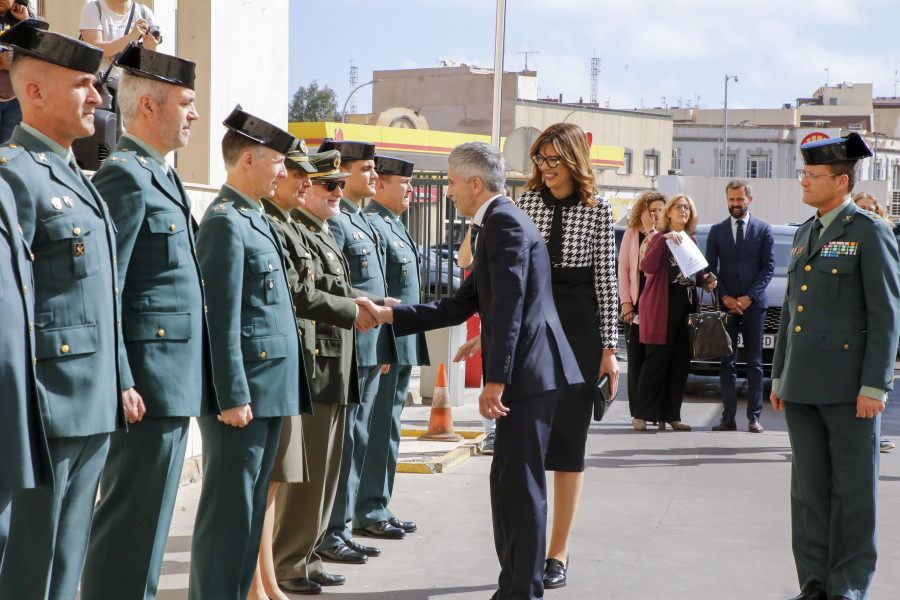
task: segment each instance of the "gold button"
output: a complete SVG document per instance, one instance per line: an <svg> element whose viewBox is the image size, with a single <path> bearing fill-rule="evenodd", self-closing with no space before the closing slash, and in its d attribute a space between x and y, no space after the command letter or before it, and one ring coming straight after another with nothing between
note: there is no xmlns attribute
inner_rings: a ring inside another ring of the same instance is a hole
<svg viewBox="0 0 900 600"><path fill-rule="evenodd" d="M116 296L118 296L119 295L119 291L117 287L115 287L114 290Z"/></svg>
<svg viewBox="0 0 900 600"><path fill-rule="evenodd" d="M832 269L832 274L837 274L837 269Z"/></svg>
<svg viewBox="0 0 900 600"><path fill-rule="evenodd" d="M205 304L204 306L204 312L206 313L208 312L208 308Z"/></svg>
<svg viewBox="0 0 900 600"><path fill-rule="evenodd" d="M795 327L795 332L800 332L802 328L799 325Z"/></svg>
<svg viewBox="0 0 900 600"><path fill-rule="evenodd" d="M810 265L806 265L805 267L805 271L809 272L810 270L811 272L811 267Z"/></svg>
<svg viewBox="0 0 900 600"><path fill-rule="evenodd" d="M364 248L362 251L362 254L366 254L367 252L366 248L365 250Z"/></svg>
<svg viewBox="0 0 900 600"><path fill-rule="evenodd" d="M75 235L79 235L83 232L82 231L80 227L75 227L73 230L73 234Z"/></svg>
<svg viewBox="0 0 900 600"><path fill-rule="evenodd" d="M807 285L805 284L801 286L801 291L806 291L807 289Z"/></svg>
<svg viewBox="0 0 900 600"><path fill-rule="evenodd" d="M845 350L850 348L849 344L846 344L843 346Z"/></svg>
<svg viewBox="0 0 900 600"><path fill-rule="evenodd" d="M336 273L338 274L342 274L340 273L342 272L340 268L338 268L337 270L336 268Z"/></svg>
<svg viewBox="0 0 900 600"><path fill-rule="evenodd" d="M68 353L70 349L69 345L65 344L63 346L62 344L61 351L63 353Z"/></svg>
<svg viewBox="0 0 900 600"><path fill-rule="evenodd" d="M804 308L801 304L797 309L799 313L800 312L803 312Z"/></svg>
<svg viewBox="0 0 900 600"><path fill-rule="evenodd" d="M23 287L23 291L26 296L28 292L28 288L27 285L24 285Z"/></svg>
<svg viewBox="0 0 900 600"><path fill-rule="evenodd" d="M177 228L177 227L174 223L170 225L170 229L171 231L175 231Z"/></svg>
<svg viewBox="0 0 900 600"><path fill-rule="evenodd" d="M162 329L162 328L158 330L158 336L161 337L162 337L166 334L165 329Z"/></svg>
<svg viewBox="0 0 900 600"><path fill-rule="evenodd" d="M271 271L273 270L273 268L272 264L268 264L268 270Z"/></svg>
<svg viewBox="0 0 900 600"><path fill-rule="evenodd" d="M117 260L116 256L114 254L113 259L113 263L116 264Z"/></svg>
<svg viewBox="0 0 900 600"><path fill-rule="evenodd" d="M13 143L11 143L10 145L9 143L9 148L13 148L11 149L17 148L17 144Z"/></svg>
<svg viewBox="0 0 900 600"><path fill-rule="evenodd" d="M204 286L205 286L205 280L203 279L201 279L201 285Z"/></svg>
<svg viewBox="0 0 900 600"><path fill-rule="evenodd" d="M320 352L318 348L315 349L315 354L318 355L319 355Z"/></svg>
<svg viewBox="0 0 900 600"><path fill-rule="evenodd" d="M121 326L121 319L120 317L117 321L117 326Z"/></svg>
<svg viewBox="0 0 900 600"><path fill-rule="evenodd" d="M311 324L315 325L317 323L315 322L317 321L313 320L312 319Z"/></svg>
<svg viewBox="0 0 900 600"><path fill-rule="evenodd" d="M265 358L267 354L265 351L262 351L260 354L260 358Z"/></svg>
<svg viewBox="0 0 900 600"><path fill-rule="evenodd" d="M33 363L35 367L37 364L37 359L36 356L33 360Z"/></svg>
<svg viewBox="0 0 900 600"><path fill-rule="evenodd" d="M32 322L28 325L30 325L30 331L34 331L34 323Z"/></svg>

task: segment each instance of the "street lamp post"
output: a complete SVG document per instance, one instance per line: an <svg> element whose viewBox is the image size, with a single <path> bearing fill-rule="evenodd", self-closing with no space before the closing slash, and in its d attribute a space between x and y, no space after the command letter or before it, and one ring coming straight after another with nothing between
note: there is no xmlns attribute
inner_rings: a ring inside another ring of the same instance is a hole
<svg viewBox="0 0 900 600"><path fill-rule="evenodd" d="M739 77L726 75L725 80L724 106L723 119L723 154L721 166L721 175L726 177L727 169L727 163L728 155L727 150L728 146L727 127L728 94L728 84L730 78L737 82Z"/></svg>
<svg viewBox="0 0 900 600"><path fill-rule="evenodd" d="M341 112L342 118L342 122L346 122L347 116L346 111L349 101L357 91L363 87L382 81L377 79L372 80L358 86L351 91L346 100L344 104Z"/></svg>

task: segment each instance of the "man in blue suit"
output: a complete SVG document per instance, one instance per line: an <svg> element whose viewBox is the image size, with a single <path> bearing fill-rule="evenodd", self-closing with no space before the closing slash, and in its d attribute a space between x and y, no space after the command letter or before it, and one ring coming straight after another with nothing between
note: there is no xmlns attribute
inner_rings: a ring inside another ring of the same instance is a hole
<svg viewBox="0 0 900 600"><path fill-rule="evenodd" d="M713 431L736 431L736 371L735 364L738 350L737 335L741 331L747 368L748 398L746 414L748 419L748 432L761 433L765 430L759 422L763 400L763 376L762 363L763 329L768 306L766 288L773 276L775 263L773 235L769 224L751 217L749 210L753 199L751 186L743 179L733 179L726 185L726 196L730 217L710 227L706 250L706 257L711 269L718 277L718 287L721 300L732 315L727 325L734 353L722 359L720 367L720 381L724 408L720 424L713 427Z"/></svg>
<svg viewBox="0 0 900 600"><path fill-rule="evenodd" d="M101 478L101 499L96 507L81 589L82 600L155 598L186 449L190 418L216 412L211 381L208 331L201 274L196 254L191 203L178 175L166 162L166 155L188 143L191 122L198 118L194 103L194 62L150 51L134 43L116 61L124 70L116 96L128 129L92 181L106 201L117 228L117 265L123 302L123 334L129 367L122 372L122 388L141 397L147 412L140 421L111 435L109 457Z"/></svg>
<svg viewBox="0 0 900 600"><path fill-rule="evenodd" d="M577 364L563 332L552 297L549 255L540 232L529 217L501 194L505 184L505 163L499 150L481 142L468 142L456 147L449 156L448 193L461 215L472 217L473 271L455 295L432 303L379 308L365 299L356 300L383 322L392 322L397 336L459 324L477 312L481 315L484 388L479 400L481 416L497 420L495 449L490 476L491 498L495 545L501 568L495 600L543 598L542 576L546 542L546 486L544 462L552 418L558 395L567 387L583 383Z"/></svg>

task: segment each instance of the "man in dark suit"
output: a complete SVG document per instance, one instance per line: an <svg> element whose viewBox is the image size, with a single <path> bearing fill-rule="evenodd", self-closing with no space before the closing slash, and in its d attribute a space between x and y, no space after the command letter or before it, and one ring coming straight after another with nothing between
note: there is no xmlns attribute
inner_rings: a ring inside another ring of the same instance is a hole
<svg viewBox="0 0 900 600"><path fill-rule="evenodd" d="M118 87L118 103L128 129L92 180L106 202L117 229L117 265L123 303L123 332L129 368L122 370L122 388L141 397L147 412L140 421L111 435L109 457L101 478L101 498L94 511L94 520L81 589L82 600L155 598L185 455L190 419L216 412L211 380L208 331L201 274L196 254L190 201L178 175L164 157L188 142L191 122L198 118L194 105L194 63L131 45L118 57L117 64L125 70Z"/></svg>
<svg viewBox="0 0 900 600"><path fill-rule="evenodd" d="M546 481L544 475L544 461L556 398L566 387L583 383L576 360L567 342L557 315L551 289L549 256L543 238L530 218L501 194L505 184L505 164L500 151L482 142L468 142L456 147L449 156L448 191L460 214L473 218L472 238L475 245L473 271L455 295L433 303L380 308L364 300L357 300L383 322L393 322L397 335L460 324L478 311L482 324L482 348L485 385L479 399L480 411L485 418L497 419L495 449L490 476L491 498L495 544L501 568L495 600L543 598L542 574L546 547Z"/></svg>
<svg viewBox="0 0 900 600"><path fill-rule="evenodd" d="M741 332L747 366L748 398L746 414L748 419L748 432L761 433L765 430L759 422L763 400L763 377L762 362L763 330L768 303L765 290L775 272L774 243L771 227L767 223L751 217L749 210L753 199L751 187L747 181L735 178L726 185L726 196L730 217L710 227L706 249L706 258L712 271L718 276L719 296L731 315L726 326L732 341L733 354L722 359L720 367L720 383L724 408L720 423L712 431L736 431L736 360L738 351L737 336Z"/></svg>
<svg viewBox="0 0 900 600"><path fill-rule="evenodd" d="M206 284L214 382L221 415L200 417L198 421L203 439L203 486L193 533L189 598L196 600L219 598L247 598L257 563L271 471L280 440L282 417L311 411L311 400L287 274L288 265L279 239L266 216L260 198L271 197L279 181L285 177L284 155L296 146L294 136L236 107L223 123L228 129L221 146L228 176L219 194L206 211L197 238L198 257Z"/></svg>
<svg viewBox="0 0 900 600"><path fill-rule="evenodd" d="M894 234L876 214L858 209L850 197L859 170L858 160L872 155L862 138L852 131L847 138L831 138L800 146L805 166L800 174L804 202L818 211L796 231L787 270L788 280L774 357L771 400L775 409L784 411L793 453L791 491L792 545L801 593L792 600L864 600L874 572L877 554L875 544L880 425L887 393L892 387L897 341L900 330L900 263Z"/></svg>
<svg viewBox="0 0 900 600"><path fill-rule="evenodd" d="M102 52L94 47L47 30L47 23L28 19L0 35L0 45L14 47L11 81L22 106L23 120L0 150L0 176L8 183L14 195L23 236L34 255L35 303L34 326L37 380L46 393L39 395L54 475L53 493L45 489L24 490L14 499L11 532L5 556L3 578L9 576L16 581L1 583L4 598L75 598L81 576L99 478L108 453L110 432L140 416L140 403L122 393L119 376L121 335L114 226L102 198L77 166L70 147L74 140L94 134L93 110L102 101L94 86Z"/></svg>

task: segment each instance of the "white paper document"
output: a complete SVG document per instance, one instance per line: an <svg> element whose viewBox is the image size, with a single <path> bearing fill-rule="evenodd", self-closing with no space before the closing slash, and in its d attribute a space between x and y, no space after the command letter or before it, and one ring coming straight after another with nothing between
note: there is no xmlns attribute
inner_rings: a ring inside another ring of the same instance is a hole
<svg viewBox="0 0 900 600"><path fill-rule="evenodd" d="M682 232L672 232L676 235L680 237L681 244L677 244L672 240L665 240L684 276L688 277L700 271L709 265L703 254L690 237Z"/></svg>

